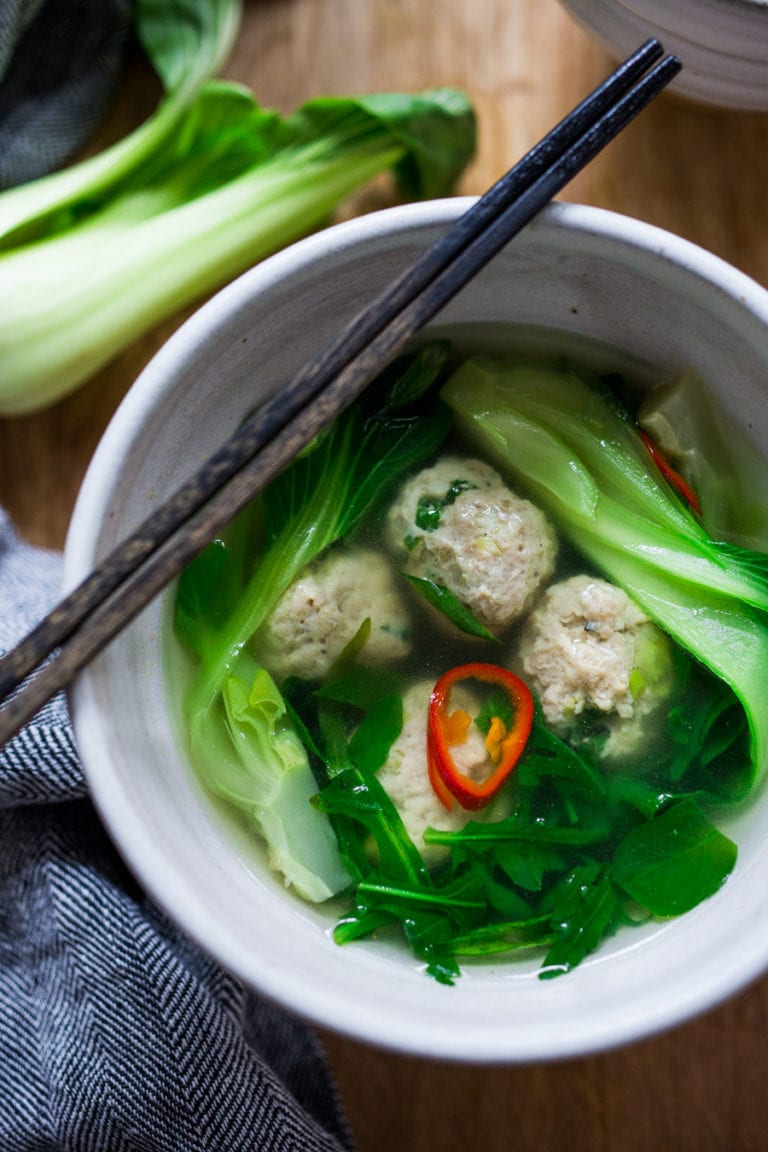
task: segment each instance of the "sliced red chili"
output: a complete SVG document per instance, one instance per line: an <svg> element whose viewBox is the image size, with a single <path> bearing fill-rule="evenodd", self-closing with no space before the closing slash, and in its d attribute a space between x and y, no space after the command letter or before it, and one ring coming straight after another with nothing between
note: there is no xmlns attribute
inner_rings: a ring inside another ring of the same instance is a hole
<svg viewBox="0 0 768 1152"><path fill-rule="evenodd" d="M471 663L451 669L438 680L431 694L427 730L427 758L430 781L441 802L450 810L454 799L466 810L480 810L496 796L506 781L525 747L532 727L534 709L532 693L521 679L511 672L496 665L483 663ZM448 713L451 691L459 682L480 682L501 688L509 703L513 720L508 729L500 717L493 716L486 743L493 768L483 781L475 780L458 767L451 752L451 745L463 742L456 739L456 733L466 732L466 725L456 722L456 713Z"/></svg>
<svg viewBox="0 0 768 1152"><path fill-rule="evenodd" d="M437 764L437 753L435 749L430 727L428 724L427 735L427 757L429 778L433 789L445 808L450 811L454 802L454 796L444 783Z"/></svg>
<svg viewBox="0 0 768 1152"><path fill-rule="evenodd" d="M672 467L656 446L650 436L643 429L638 429L640 437L648 450L654 462L665 478L687 502L697 515L701 515L701 507L697 494L677 470Z"/></svg>

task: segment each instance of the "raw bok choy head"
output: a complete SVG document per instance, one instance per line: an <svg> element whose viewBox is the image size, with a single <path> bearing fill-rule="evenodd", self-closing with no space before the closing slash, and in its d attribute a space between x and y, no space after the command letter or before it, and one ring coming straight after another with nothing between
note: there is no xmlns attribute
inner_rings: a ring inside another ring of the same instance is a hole
<svg viewBox="0 0 768 1152"><path fill-rule="evenodd" d="M323 224L341 201L377 174L392 169L409 197L432 197L448 193L474 150L475 128L472 108L462 93L444 88L416 95L390 94L313 100L288 117L261 108L246 87L211 79L229 50L239 14L239 3L223 0L178 5L167 0L142 0L137 7L138 31L167 91L164 99L146 123L107 151L70 169L0 195L0 414L15 414L38 409L74 389L141 334L249 267L252 263Z"/></svg>
<svg viewBox="0 0 768 1152"><path fill-rule="evenodd" d="M638 431L606 387L570 369L512 366L478 357L466 362L441 391L461 431L542 505L587 560L625 590L678 643L731 688L744 707L751 733L751 784L756 784L768 766L768 710L765 706L765 686L768 681L768 556L710 538L698 519L657 471Z"/></svg>

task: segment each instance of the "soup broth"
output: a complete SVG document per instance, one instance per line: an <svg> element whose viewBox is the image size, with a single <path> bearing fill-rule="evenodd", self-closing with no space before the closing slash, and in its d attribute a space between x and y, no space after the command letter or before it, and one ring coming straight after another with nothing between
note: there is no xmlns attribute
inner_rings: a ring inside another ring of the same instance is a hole
<svg viewBox="0 0 768 1152"><path fill-rule="evenodd" d="M182 576L175 606L175 629L185 648L184 701L191 759L205 787L267 846L269 862L303 898L341 909L334 937L342 944L396 930L432 977L451 984L467 960L540 954L543 977L568 972L621 925L684 912L719 889L736 864L736 845L719 827L754 793L762 773L763 737L748 675L735 683L727 653L713 652L711 620L724 611L749 631L755 668L768 653L761 553L727 546L732 571L712 588L712 573L727 552L702 527L707 514L688 505L692 486L662 457L648 453L635 422L653 374L648 364L620 365L613 350L559 337L554 355L551 333L515 333L472 326L450 332L451 346L431 342L386 373L351 412ZM577 654L567 674L549 658L558 647ZM581 388L586 416L566 408ZM526 573L503 567L525 553ZM511 589L522 581L521 605L510 607ZM412 485L409 511L398 508Z"/></svg>

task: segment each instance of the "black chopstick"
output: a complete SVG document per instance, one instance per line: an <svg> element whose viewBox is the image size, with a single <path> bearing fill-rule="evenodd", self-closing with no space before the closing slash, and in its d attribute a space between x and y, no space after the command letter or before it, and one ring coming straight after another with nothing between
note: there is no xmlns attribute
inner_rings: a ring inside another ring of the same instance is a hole
<svg viewBox="0 0 768 1152"><path fill-rule="evenodd" d="M56 647L64 642L97 605L110 595L155 548L193 515L212 494L225 484L397 315L407 302L422 290L527 187L610 108L663 53L657 40L649 40L578 106L500 180L464 215L458 225L433 244L406 272L343 330L338 338L259 411L247 425L202 467L193 479L152 514L136 532L99 565L98 569L66 597L20 644L0 660L0 701Z"/></svg>
<svg viewBox="0 0 768 1152"><path fill-rule="evenodd" d="M488 261L666 86L680 68L679 60L670 55L648 71L664 50L652 39L628 59L479 200L469 211L269 402L183 486L118 547L15 648L0 660L0 701L9 698L0 711L0 747L139 613L244 505L283 469L292 457L364 390L373 377ZM26 684L22 683L59 645L62 649Z"/></svg>

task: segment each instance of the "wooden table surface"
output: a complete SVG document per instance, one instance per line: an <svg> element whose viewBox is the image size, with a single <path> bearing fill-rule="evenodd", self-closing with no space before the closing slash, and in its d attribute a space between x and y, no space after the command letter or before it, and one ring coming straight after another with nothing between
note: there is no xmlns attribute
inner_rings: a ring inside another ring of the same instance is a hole
<svg viewBox="0 0 768 1152"><path fill-rule="evenodd" d="M737 1152L768 1149L768 981L767 977L698 1020L619 1051L553 1065L480 1068L401 1057L329 1033L323 1036L360 1152L457 1152L476 1148L488 1152L639 1152L647 1149ZM480 150L459 191L481 192L611 69L609 59L553 0L250 0L226 74L250 85L262 103L287 111L311 95L458 85L470 93L479 114ZM768 286L768 115L738 114L690 106L665 95L568 188L565 198L612 209L658 224L704 246ZM177 317L138 343L72 397L42 414L0 422L0 501L28 541L61 548L79 483L104 426L140 369L182 318ZM102 142L115 137L147 114L157 96L156 84L140 61L133 61Z"/></svg>

